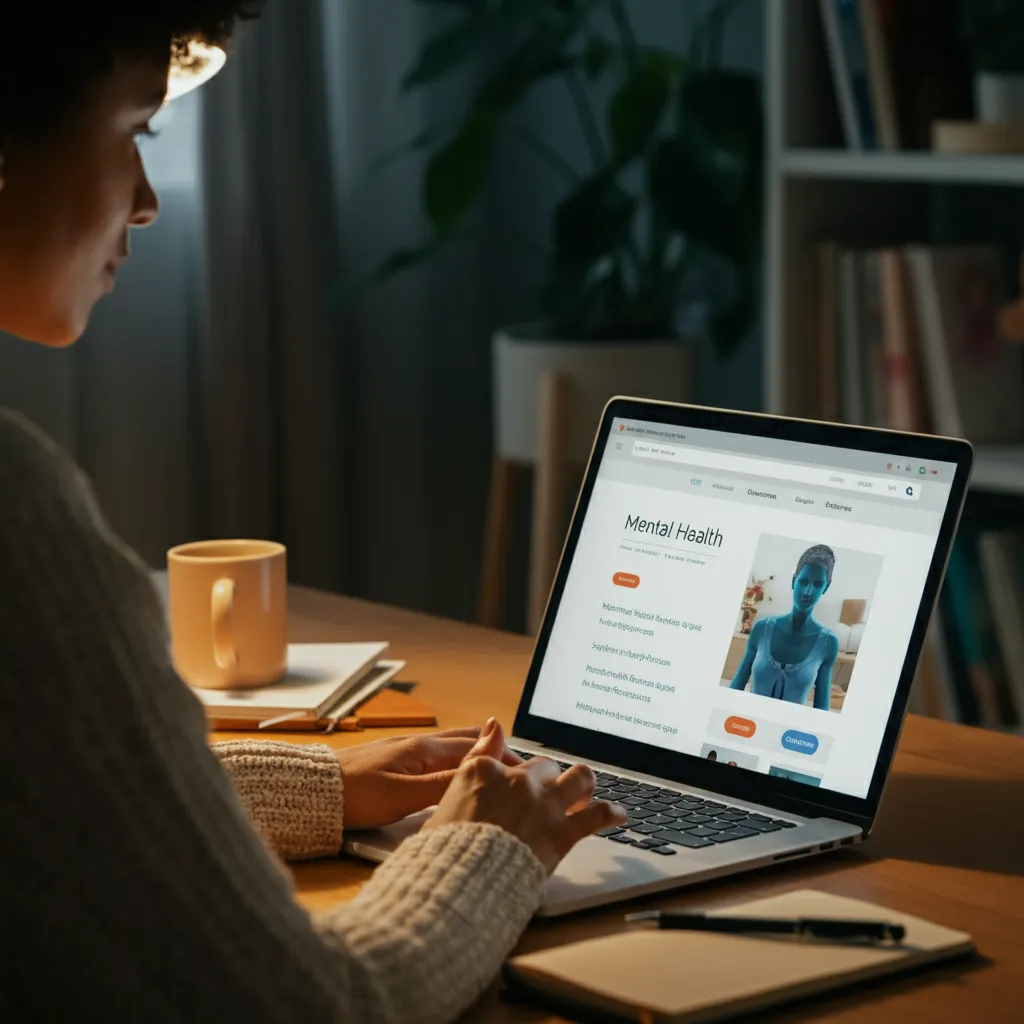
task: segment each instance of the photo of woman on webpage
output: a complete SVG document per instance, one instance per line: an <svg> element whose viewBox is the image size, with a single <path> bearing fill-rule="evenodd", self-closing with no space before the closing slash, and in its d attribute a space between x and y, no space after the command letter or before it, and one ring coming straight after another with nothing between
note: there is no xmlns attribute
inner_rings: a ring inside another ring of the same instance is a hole
<svg viewBox="0 0 1024 1024"><path fill-rule="evenodd" d="M815 709L829 711L832 671L839 652L839 641L835 634L814 619L814 610L831 584L836 562L835 553L828 546L819 544L808 548L799 558L792 580L792 610L786 614L759 619L752 628L744 657L730 685L732 689L743 690L750 684L752 693L800 704L806 703L813 687L813 705Z"/></svg>

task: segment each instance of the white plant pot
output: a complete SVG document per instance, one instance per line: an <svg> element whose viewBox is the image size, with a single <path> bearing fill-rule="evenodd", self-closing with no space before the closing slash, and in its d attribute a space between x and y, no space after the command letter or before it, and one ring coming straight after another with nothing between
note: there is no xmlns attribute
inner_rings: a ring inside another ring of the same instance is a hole
<svg viewBox="0 0 1024 1024"><path fill-rule="evenodd" d="M987 73L978 73L975 78L975 96L977 116L981 122L998 124L1019 122L1024 123L1024 75L1010 75Z"/></svg>
<svg viewBox="0 0 1024 1024"><path fill-rule="evenodd" d="M496 454L503 459L531 463L538 457L538 395L542 380L550 373L562 374L566 383L567 420L564 459L583 463L589 455L600 416L609 397L624 395L675 401L691 400L693 380L693 345L679 340L654 340L647 342L585 342L544 340L541 328L532 325L498 331L494 337L494 393Z"/></svg>

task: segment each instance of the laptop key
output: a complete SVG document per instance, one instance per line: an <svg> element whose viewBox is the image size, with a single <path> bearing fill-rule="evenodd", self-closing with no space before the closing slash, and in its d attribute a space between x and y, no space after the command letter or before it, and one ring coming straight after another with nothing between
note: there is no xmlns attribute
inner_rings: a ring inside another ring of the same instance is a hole
<svg viewBox="0 0 1024 1024"><path fill-rule="evenodd" d="M764 815L756 813L751 813L747 816L753 819L765 822L771 822L772 819Z"/></svg>
<svg viewBox="0 0 1024 1024"><path fill-rule="evenodd" d="M723 820L739 821L747 817L746 812L726 810L718 812L718 817Z"/></svg>
<svg viewBox="0 0 1024 1024"><path fill-rule="evenodd" d="M663 812L665 814L670 817L678 819L686 817L693 812L688 809L681 809L673 807Z"/></svg>
<svg viewBox="0 0 1024 1024"><path fill-rule="evenodd" d="M644 805L650 809L659 812L663 812L669 809L672 805L659 800L650 800Z"/></svg>
<svg viewBox="0 0 1024 1024"><path fill-rule="evenodd" d="M649 838L637 842L635 845L639 848L644 849L654 849L661 846L667 845L664 840L653 838Z"/></svg>
<svg viewBox="0 0 1024 1024"><path fill-rule="evenodd" d="M708 839L690 834L671 830L665 830L654 834L654 838L663 839L674 845L690 848L701 848L713 845Z"/></svg>
<svg viewBox="0 0 1024 1024"><path fill-rule="evenodd" d="M672 806L685 810L693 810L701 806L704 801L694 798L684 798L681 800L675 801Z"/></svg>
<svg viewBox="0 0 1024 1024"><path fill-rule="evenodd" d="M779 819L775 821L783 828L793 828L797 827L797 823L792 822Z"/></svg>
<svg viewBox="0 0 1024 1024"><path fill-rule="evenodd" d="M757 831L750 829L741 827L737 827L732 829L721 831L715 835L710 837L713 842L718 843L722 843L749 837L753 835L759 835Z"/></svg>
<svg viewBox="0 0 1024 1024"><path fill-rule="evenodd" d="M687 830L684 834L689 836L708 837L718 834L716 830L703 825Z"/></svg>
<svg viewBox="0 0 1024 1024"><path fill-rule="evenodd" d="M608 837L612 841L627 845L631 845L638 841L635 838L625 833L621 833Z"/></svg>
<svg viewBox="0 0 1024 1024"><path fill-rule="evenodd" d="M650 852L663 856L676 855L676 850L667 844L666 846L656 847L652 848Z"/></svg>
<svg viewBox="0 0 1024 1024"><path fill-rule="evenodd" d="M622 798L618 801L625 806L630 807L645 805L647 801L643 796L627 796Z"/></svg>
<svg viewBox="0 0 1024 1024"><path fill-rule="evenodd" d="M626 830L620 827L611 827L597 832L596 835L600 837L611 837L620 834Z"/></svg>
<svg viewBox="0 0 1024 1024"><path fill-rule="evenodd" d="M717 802L709 801L705 801L703 806L715 810L726 810L726 805Z"/></svg>
<svg viewBox="0 0 1024 1024"><path fill-rule="evenodd" d="M638 783L634 780L622 778L616 778L614 781L616 788L634 790L638 788Z"/></svg>
<svg viewBox="0 0 1024 1024"><path fill-rule="evenodd" d="M781 830L780 826L769 821L765 821L749 817L738 823L738 824L755 830L759 832L771 832Z"/></svg>
<svg viewBox="0 0 1024 1024"><path fill-rule="evenodd" d="M638 789L644 792L651 793L657 792L659 789L659 787L651 784L643 783L638 783Z"/></svg>
<svg viewBox="0 0 1024 1024"><path fill-rule="evenodd" d="M634 791L623 790L613 786L612 788L608 789L605 798L618 801L635 795Z"/></svg>
<svg viewBox="0 0 1024 1024"><path fill-rule="evenodd" d="M665 826L661 824L655 824L648 822L643 822L631 827L631 831L647 836L652 835L662 830Z"/></svg>
<svg viewBox="0 0 1024 1024"><path fill-rule="evenodd" d="M712 816L698 813L690 813L685 818L677 819L681 824L680 827L682 827L682 823L687 823L697 825L705 823L712 820Z"/></svg>
<svg viewBox="0 0 1024 1024"><path fill-rule="evenodd" d="M648 823L655 824L665 827L677 827L677 820L664 815L655 815L647 819Z"/></svg>
<svg viewBox="0 0 1024 1024"><path fill-rule="evenodd" d="M606 783L610 784L616 781L618 777L609 773L603 772L596 772L596 778L599 783Z"/></svg>
<svg viewBox="0 0 1024 1024"><path fill-rule="evenodd" d="M655 815L655 812L646 807L630 807L628 812L630 819L645 820Z"/></svg>

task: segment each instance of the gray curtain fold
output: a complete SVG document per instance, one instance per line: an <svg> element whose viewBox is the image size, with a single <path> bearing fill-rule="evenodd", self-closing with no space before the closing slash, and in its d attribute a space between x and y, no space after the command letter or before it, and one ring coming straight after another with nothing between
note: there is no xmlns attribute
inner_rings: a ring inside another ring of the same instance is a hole
<svg viewBox="0 0 1024 1024"><path fill-rule="evenodd" d="M342 502L338 387L339 377L338 331L326 296L338 270L319 44L321 27L316 3L271 2L259 27L244 34L224 71L206 87L203 98L201 204L204 232L204 285L205 329L197 359L202 486L201 532L209 535L271 537L289 545L291 578L311 586L336 587L342 577Z"/></svg>
<svg viewBox="0 0 1024 1024"><path fill-rule="evenodd" d="M206 535L269 535L289 545L292 580L400 605L470 618L477 590L489 453L489 351L481 252L469 246L344 304L338 300L339 284L372 268L394 248L424 239L419 203L419 167L413 159L392 164L384 175L367 175L375 157L417 134L435 120L456 117L465 94L459 82L435 99L401 98L397 87L436 14L411 0L269 0L263 19L246 33L225 69L203 92L203 199L207 324L200 355L206 505L203 528Z"/></svg>

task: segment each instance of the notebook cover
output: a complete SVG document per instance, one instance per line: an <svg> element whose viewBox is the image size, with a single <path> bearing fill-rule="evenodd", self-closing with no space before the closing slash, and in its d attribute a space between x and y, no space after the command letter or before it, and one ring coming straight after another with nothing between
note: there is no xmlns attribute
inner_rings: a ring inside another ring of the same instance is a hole
<svg viewBox="0 0 1024 1024"><path fill-rule="evenodd" d="M296 712L296 717L317 717L324 714L384 657L388 643L303 644L289 644L287 674L280 682L266 686L232 690L193 689L213 718L246 718L256 723Z"/></svg>
<svg viewBox="0 0 1024 1024"><path fill-rule="evenodd" d="M437 722L435 710L411 695L391 688L383 690L370 699L351 716L345 719L339 724L339 728L350 730L364 728L436 726Z"/></svg>
<svg viewBox="0 0 1024 1024"><path fill-rule="evenodd" d="M570 1003L595 1016L656 1022L714 1022L881 976L895 974L972 951L971 936L883 907L814 890L802 890L712 911L743 916L854 918L902 923L908 932L902 945L856 945L690 931L628 931L514 958L505 965L505 978L515 992L529 991L542 1002Z"/></svg>

